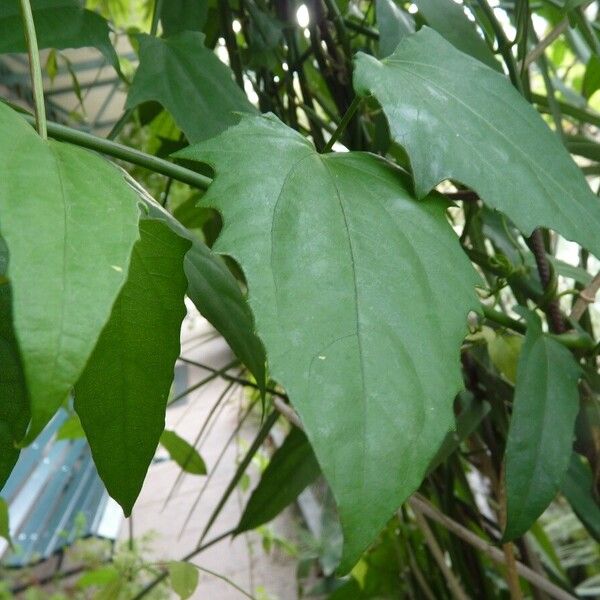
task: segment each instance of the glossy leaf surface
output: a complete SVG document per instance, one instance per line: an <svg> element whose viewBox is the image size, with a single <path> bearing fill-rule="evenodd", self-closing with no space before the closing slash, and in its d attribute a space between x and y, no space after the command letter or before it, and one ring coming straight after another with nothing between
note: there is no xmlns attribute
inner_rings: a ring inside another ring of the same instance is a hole
<svg viewBox="0 0 600 600"><path fill-rule="evenodd" d="M95 12L81 8L81 3L76 0L33 0L32 7L39 49L46 48L66 49L71 48L96 47L116 70L120 72L119 59L109 37L110 28L107 21ZM22 21L19 0L4 0L0 5L0 53L17 52L26 52L27 48Z"/></svg>
<svg viewBox="0 0 600 600"><path fill-rule="evenodd" d="M346 541L343 568L348 570L397 507L418 486L430 460L453 422L452 400L461 385L457 350L466 331L465 316L476 305L473 287L477 279L446 220L443 204L432 197L420 202L413 199L401 174L381 159L364 153L318 155L310 142L272 117L244 117L239 125L211 140L180 152L179 156L212 164L218 174L203 200L223 213L224 229L214 248L238 260L249 283L249 301L255 316L258 333L265 344L272 372L289 393L339 505ZM437 275L447 268L453 271L452 281ZM443 305L446 318L438 318Z"/></svg>
<svg viewBox="0 0 600 600"><path fill-rule="evenodd" d="M355 88L362 93L372 92L385 110L393 137L406 149L411 161L417 195L421 197L442 180L452 177L475 190L485 202L505 213L528 236L535 227L543 226L554 229L570 240L577 241L600 257L600 200L591 191L580 171L560 142L535 111L512 87L505 77L457 50L430 28L424 28L415 34L405 37L393 55L381 61L361 53L356 58Z"/></svg>
<svg viewBox="0 0 600 600"><path fill-rule="evenodd" d="M130 514L163 431L167 399L173 378L174 364L179 354L181 321L185 315L184 296L187 284L183 271L183 257L189 246L189 242L175 235L161 222L143 219L140 223L140 239L134 247L128 277L114 306L111 316L75 389L75 407L89 442L98 471L112 497Z"/></svg>
<svg viewBox="0 0 600 600"><path fill-rule="evenodd" d="M204 36L198 32L186 31L164 40L146 35L139 35L140 51L140 64L129 92L126 107L131 108L151 100L157 101L169 111L190 142L198 141L211 137L238 121L235 112L255 112L254 108L248 101L244 93L234 82L231 70L204 44Z"/></svg>
<svg viewBox="0 0 600 600"><path fill-rule="evenodd" d="M197 450L175 432L170 430L165 430L161 435L160 440L160 444L168 451L171 458L180 466L182 470L188 473L198 475L202 475L206 474L206 465Z"/></svg>
<svg viewBox="0 0 600 600"><path fill-rule="evenodd" d="M513 408L505 455L506 471L507 522L504 539L512 539L526 532L554 498L560 487L568 468L572 449L575 420L579 406L578 380L580 375L580 369L570 352L558 342L543 334L538 316L530 315L528 319L528 329L518 362Z"/></svg>
<svg viewBox="0 0 600 600"><path fill-rule="evenodd" d="M280 448L274 453L257 486L253 491L248 501L236 530L237 534L253 529L270 521L297 498L300 493L320 475L320 468L306 435L300 430L294 427L287 436Z"/></svg>
<svg viewBox="0 0 600 600"><path fill-rule="evenodd" d="M110 314L112 306L126 278L131 250L138 235L138 198L113 166L95 154L63 143L43 141L21 117L5 105L0 104L0 137L12 143L0 145L0 228L9 250L8 276L12 286L14 326L21 353L31 405L32 421L26 440L31 441L43 428L64 400L81 373Z"/></svg>

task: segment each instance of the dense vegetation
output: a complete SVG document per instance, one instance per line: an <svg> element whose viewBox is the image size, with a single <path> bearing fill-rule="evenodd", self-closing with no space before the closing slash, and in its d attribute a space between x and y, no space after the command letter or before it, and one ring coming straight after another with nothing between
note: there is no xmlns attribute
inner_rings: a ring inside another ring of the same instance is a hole
<svg viewBox="0 0 600 600"><path fill-rule="evenodd" d="M0 5L0 52L30 52L34 116L7 101L0 104L0 487L9 475L22 447L30 444L70 397L103 482L127 514L131 511L159 441L185 454L175 434L162 432L187 295L228 342L246 371L240 379L261 396L263 423L227 491L232 491L277 420L290 420L289 435L265 471L234 534L265 524L322 474L334 497L344 540L341 558L325 569L322 590L333 598L568 598L599 594L600 438L598 313L589 309L600 286L600 201L597 194L600 157L600 26L597 3L578 0L508 0L497 7L485 0L416 0L414 4L384 0L160 0L143 2L55 0L11 0ZM46 118L41 69L54 70L61 49L90 46L101 52L129 90L124 114L106 140ZM125 34L140 57L137 69L120 59L112 44ZM195 577L175 562L170 578L184 597ZM109 593L125 597L133 592L115 573ZM42 67L37 49L53 49ZM225 500L211 517L201 545Z"/></svg>

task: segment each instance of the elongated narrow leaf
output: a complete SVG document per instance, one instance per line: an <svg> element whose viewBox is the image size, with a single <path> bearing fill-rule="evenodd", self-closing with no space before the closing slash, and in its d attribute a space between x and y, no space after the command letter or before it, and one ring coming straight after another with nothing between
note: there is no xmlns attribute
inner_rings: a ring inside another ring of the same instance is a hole
<svg viewBox="0 0 600 600"><path fill-rule="evenodd" d="M453 1L443 0L415 0L418 11L425 19L428 25L435 30L460 51L473 57L495 70L501 71L500 65L495 56L477 30L475 24L468 19L465 13L464 6Z"/></svg>
<svg viewBox="0 0 600 600"><path fill-rule="evenodd" d="M579 398L577 383L580 375L580 369L570 352L558 342L543 334L539 318L532 314L528 317L528 327L518 364L513 408L505 456L506 471L507 522L504 538L509 540L524 534L541 514L556 495L567 471L571 454L575 421L578 412Z"/></svg>
<svg viewBox="0 0 600 600"><path fill-rule="evenodd" d="M591 470L581 459L577 454L573 453L571 456L567 473L562 485L561 490L576 514L591 535L600 543L600 504L594 494L594 482Z"/></svg>
<svg viewBox="0 0 600 600"><path fill-rule="evenodd" d="M379 31L379 56L383 58L391 54L395 49L400 41L404 36L415 32L415 27L414 20L410 14L400 9L393 0L377 0L376 4L377 24Z"/></svg>
<svg viewBox="0 0 600 600"><path fill-rule="evenodd" d="M8 266L8 251L4 241L0 236L0 491L8 478L19 456L19 452L15 445L25 436L30 414L24 375L18 346L14 331L12 317L12 295L9 281L6 277Z"/></svg>
<svg viewBox="0 0 600 600"><path fill-rule="evenodd" d="M254 108L247 99L244 93L234 82L232 72L204 43L204 36L198 32L187 31L165 39L144 35L139 35L140 49L140 64L127 98L127 107L131 108L150 100L157 101L169 111L190 142L199 141L213 136L236 122L235 112L255 112Z"/></svg>
<svg viewBox="0 0 600 600"><path fill-rule="evenodd" d="M280 448L274 453L257 486L253 491L236 530L238 534L260 526L272 520L285 508L294 501L303 490L320 475L320 468L306 435L299 429L293 428L287 436Z"/></svg>
<svg viewBox="0 0 600 600"><path fill-rule="evenodd" d="M109 37L109 26L107 21L95 12L83 9L77 0L33 0L32 6L38 44L40 48L53 48L60 49L90 47L96 47L113 67L120 73L119 59ZM27 48L20 9L20 0L3 0L0 4L0 54L11 52L26 52Z"/></svg>
<svg viewBox="0 0 600 600"><path fill-rule="evenodd" d="M10 258L8 272L13 294L13 320L22 358L31 405L32 421L26 440L31 441L43 428L66 397L81 373L110 314L112 306L126 277L131 250L138 236L139 209L137 196L111 164L94 154L76 147L52 141L44 142L21 117L5 105L0 104L0 138L5 141L0 146L0 231L7 244Z"/></svg>
<svg viewBox="0 0 600 600"><path fill-rule="evenodd" d="M166 430L161 434L160 441L161 445L168 451L171 458L186 472L197 475L202 475L206 474L206 465L197 450L175 432L170 430Z"/></svg>
<svg viewBox="0 0 600 600"><path fill-rule="evenodd" d="M600 200L592 193L580 171L560 142L530 105L515 91L505 77L457 50L431 29L423 28L418 33L405 37L393 55L381 61L361 53L356 59L355 86L360 93L373 92L387 115L393 137L407 150L412 165L417 195L422 198L434 185L447 178L458 180L478 192L484 201L507 214L526 235L539 225L552 228L571 240L579 242L600 257Z"/></svg>
<svg viewBox="0 0 600 600"><path fill-rule="evenodd" d="M173 376L174 364L179 354L180 327L185 313L184 296L187 283L183 271L183 257L190 243L172 233L163 223L144 219L140 223L140 239L134 247L128 277L114 306L111 316L75 389L75 407L89 442L98 471L112 497L120 503L126 514L130 513L158 444L163 429L167 399Z"/></svg>
<svg viewBox="0 0 600 600"><path fill-rule="evenodd" d="M465 316L476 303L472 287L477 279L446 220L443 203L431 198L418 202L409 195L404 178L385 161L365 153L319 155L307 140L272 117L243 117L241 123L212 140L181 151L180 156L210 163L217 175L204 200L223 214L224 228L215 250L234 256L245 271L258 332L266 346L273 375L285 386L303 421L309 439L339 505L346 541L343 568L348 570L398 506L418 486L432 456L452 424L452 399L461 386L458 349L466 329ZM453 272L452 280L440 275L448 270Z"/></svg>
<svg viewBox="0 0 600 600"><path fill-rule="evenodd" d="M184 268L188 283L187 294L201 314L221 333L237 356L253 374L260 389L265 389L265 366L266 360L263 345L255 333L253 316L236 280L220 258L201 242L166 211L140 186L129 177L130 182L138 192L148 211L148 218L160 220L166 224L172 231L192 244L185 257Z"/></svg>

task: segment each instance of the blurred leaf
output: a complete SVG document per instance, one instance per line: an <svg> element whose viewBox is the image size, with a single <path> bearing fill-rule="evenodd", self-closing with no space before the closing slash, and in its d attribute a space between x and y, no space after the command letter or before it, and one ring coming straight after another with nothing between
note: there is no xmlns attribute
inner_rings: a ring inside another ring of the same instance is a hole
<svg viewBox="0 0 600 600"><path fill-rule="evenodd" d="M116 301L110 318L83 373L75 387L75 407L90 445L97 469L110 494L123 508L126 515L130 514L163 431L167 399L173 378L174 365L180 350L180 327L185 314L184 296L187 284L183 270L183 259L190 243L176 235L161 222L143 219L140 223L140 238L134 247L127 280Z"/></svg>
<svg viewBox="0 0 600 600"><path fill-rule="evenodd" d="M505 454L506 470L507 525L504 534L504 540L511 540L525 533L547 507L559 490L568 468L572 448L574 427L579 405L578 380L581 373L579 366L569 351L559 343L543 334L539 318L531 312L528 316L527 332L519 360L513 408Z"/></svg>
<svg viewBox="0 0 600 600"><path fill-rule="evenodd" d="M110 313L113 304L126 278L131 251L138 234L139 207L137 197L114 166L96 154L69 144L42 140L24 119L0 102L0 137L12 143L0 145L0 227L10 255L8 274L15 298L21 299L13 305L13 321L19 345L31 404L32 422L26 437L27 444L38 435L67 397L84 368Z"/></svg>
<svg viewBox="0 0 600 600"><path fill-rule="evenodd" d="M48 48L62 49L71 48L96 47L119 74L120 72L119 59L109 37L109 26L106 20L94 12L82 8L79 0L33 0L32 8L39 49ZM27 47L21 17L19 0L3 0L0 4L0 54L12 52L27 52Z"/></svg>
<svg viewBox="0 0 600 600"><path fill-rule="evenodd" d="M487 337L488 350L492 363L501 374L505 376L507 380L514 384L516 381L518 360L523 342L523 337L513 334L496 332L486 327L486 331L491 332L491 335Z"/></svg>
<svg viewBox="0 0 600 600"><path fill-rule="evenodd" d="M176 562L174 561L167 564L172 588L175 593L179 595L180 600L185 600L191 597L197 587L199 579L198 569L193 565L184 561Z"/></svg>
<svg viewBox="0 0 600 600"><path fill-rule="evenodd" d="M582 85L582 93L588 100L600 87L600 58L595 54L593 54L588 61L585 72Z"/></svg>
<svg viewBox="0 0 600 600"><path fill-rule="evenodd" d="M244 93L234 82L231 70L209 49L204 44L204 35L198 32L187 31L171 36L166 40L142 34L138 36L140 47L140 64L128 94L126 108L133 108L142 103L151 100L159 102L169 111L190 142L199 141L214 136L239 120L235 112L256 112Z"/></svg>
<svg viewBox="0 0 600 600"><path fill-rule="evenodd" d="M170 430L164 430L160 438L160 443L169 453L171 458L180 466L182 470L188 473L198 475L206 475L206 465L197 450L175 432Z"/></svg>
<svg viewBox="0 0 600 600"><path fill-rule="evenodd" d="M377 22L379 33L379 56L383 58L391 54L395 49L402 38L406 35L415 31L414 21L410 14L401 9L391 0L377 0L376 7Z"/></svg>
<svg viewBox="0 0 600 600"><path fill-rule="evenodd" d="M591 535L600 543L600 506L594 495L594 487L591 469L586 465L575 452L571 456L567 474L561 488L562 492L569 502L575 513Z"/></svg>
<svg viewBox="0 0 600 600"><path fill-rule="evenodd" d="M85 588L95 586L102 587L119 578L119 572L114 566L110 565L109 566L101 567L87 571L77 580L76 586L79 588Z"/></svg>
<svg viewBox="0 0 600 600"><path fill-rule="evenodd" d="M253 491L236 529L236 534L258 527L272 520L285 508L294 501L303 490L320 475L320 468L305 434L294 426L282 444L273 455L257 486Z"/></svg>
<svg viewBox="0 0 600 600"><path fill-rule="evenodd" d="M73 414L65 421L63 423L57 432L56 436L56 440L71 440L85 437L85 433L83 429L78 414Z"/></svg>
<svg viewBox="0 0 600 600"><path fill-rule="evenodd" d="M12 547L12 543L10 535L9 519L9 515L8 506L4 498L0 497L0 538L6 539Z"/></svg>
<svg viewBox="0 0 600 600"><path fill-rule="evenodd" d="M185 31L201 31L206 21L208 10L209 0L168 0L161 3L161 20L164 36L167 37Z"/></svg>
<svg viewBox="0 0 600 600"><path fill-rule="evenodd" d="M381 62L360 52L356 58L355 87L360 93L374 93L387 115L393 137L405 147L410 157L417 196L422 198L433 187L445 179L454 179L475 190L486 203L503 212L527 235L540 226L552 228L568 239L579 243L600 257L600 202L559 140L535 111L511 85L505 77L457 50L431 29L424 27L418 33L405 37L394 54Z"/></svg>
<svg viewBox="0 0 600 600"><path fill-rule="evenodd" d="M434 29L457 49L477 59L488 66L498 71L503 70L494 55L478 32L475 24L468 19L465 13L464 5L449 0L414 0L419 12L425 19L430 27Z"/></svg>
<svg viewBox="0 0 600 600"><path fill-rule="evenodd" d="M201 202L220 211L225 225L214 249L237 259L246 275L257 330L267 349L273 377L284 386L300 416L318 460L338 502L345 539L345 556L341 570L348 570L402 501L419 486L429 462L453 422L452 401L462 384L458 362L458 349L466 331L466 313L477 305L473 288L478 280L446 219L444 202L433 197L417 202L400 172L380 158L364 153L318 154L310 142L274 117L242 117L241 123L213 139L181 151L177 157L213 164L217 175ZM441 259L453 273L452 279L438 277ZM443 323L435 315L435 306L445 306ZM378 239L388 239L384 252ZM388 268L391 260L398 265L393 271Z"/></svg>

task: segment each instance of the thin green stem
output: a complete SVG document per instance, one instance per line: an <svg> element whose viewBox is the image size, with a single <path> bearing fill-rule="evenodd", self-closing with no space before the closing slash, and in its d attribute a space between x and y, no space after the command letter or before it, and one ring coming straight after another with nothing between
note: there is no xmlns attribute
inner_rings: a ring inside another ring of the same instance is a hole
<svg viewBox="0 0 600 600"><path fill-rule="evenodd" d="M169 161L142 152L116 142L95 136L91 134L52 122L47 122L48 133L52 138L78 145L147 169L158 173L199 189L206 190L212 181L212 179ZM32 124L36 121L31 115L24 114L23 117Z"/></svg>
<svg viewBox="0 0 600 600"><path fill-rule="evenodd" d="M362 96L356 95L353 100L337 128L332 135L324 149L323 152L327 153L331 151L333 146L339 139L353 117L362 101Z"/></svg>
<svg viewBox="0 0 600 600"><path fill-rule="evenodd" d="M163 0L155 0L154 4L154 8L152 18L150 33L151 36L156 36L158 29L158 25L160 18L162 12Z"/></svg>
<svg viewBox="0 0 600 600"><path fill-rule="evenodd" d="M31 80L32 84L35 109L35 118L36 128L42 139L46 140L48 136L46 118L43 87L42 74L37 40L31 6L29 0L20 0L23 22L29 57Z"/></svg>

